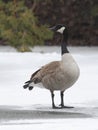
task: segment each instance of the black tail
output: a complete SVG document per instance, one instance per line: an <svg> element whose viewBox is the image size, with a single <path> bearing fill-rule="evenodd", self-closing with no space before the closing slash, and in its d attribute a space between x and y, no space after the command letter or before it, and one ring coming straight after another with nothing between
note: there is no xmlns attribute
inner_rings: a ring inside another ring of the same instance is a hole
<svg viewBox="0 0 98 130"><path fill-rule="evenodd" d="M29 84L26 84L22 87L25 89L29 87Z"/></svg>
<svg viewBox="0 0 98 130"><path fill-rule="evenodd" d="M28 80L30 81L26 81L25 84L29 84L33 81Z"/></svg>
<svg viewBox="0 0 98 130"><path fill-rule="evenodd" d="M26 81L24 86L22 87L25 89L29 88L27 89L32 90L33 88L33 86L29 86L31 82L32 84L32 82L37 83L38 81L38 79L34 79L34 81L32 81L32 78L42 69L40 69L38 70L32 74L32 75L29 81Z"/></svg>
<svg viewBox="0 0 98 130"><path fill-rule="evenodd" d="M31 90L33 89L33 86L29 86L29 84L33 81L28 80L30 81L26 81L24 86L22 87L25 89L29 88L27 89Z"/></svg>

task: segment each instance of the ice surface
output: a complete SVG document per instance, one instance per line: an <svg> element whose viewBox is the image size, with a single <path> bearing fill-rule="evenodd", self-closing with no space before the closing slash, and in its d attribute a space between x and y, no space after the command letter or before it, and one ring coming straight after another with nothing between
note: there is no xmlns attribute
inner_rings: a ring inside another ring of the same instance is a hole
<svg viewBox="0 0 98 130"><path fill-rule="evenodd" d="M37 130L38 129L42 130L48 128L46 129L53 130L51 129L62 130L68 129L73 130L84 130L82 129L91 130L98 130L98 74L98 47L72 47L74 48L69 47L69 49L75 59L80 67L81 73L80 77L76 84L65 92L65 103L66 105L70 105L76 107L73 109L67 109L55 110L51 109L51 101L50 92L47 90L38 88L34 88L32 91L26 90L25 91L22 87L25 81L29 79L31 74L45 64L55 60L60 60L61 57L59 52L60 48L59 47L49 48L38 48L38 47L33 49L33 52L27 53L17 53L16 50L13 50L9 48L8 50L3 48L0 49L0 125L1 123L0 128L2 130L21 129L25 129L24 130L33 128ZM59 92L55 92L55 101L57 105L60 103L60 99ZM40 53L36 50L38 50L43 53Z"/></svg>
<svg viewBox="0 0 98 130"><path fill-rule="evenodd" d="M51 130L67 130L65 129L70 130L98 130L98 121L95 119L59 119L55 120L51 119L53 120L37 120L36 122L36 120L32 122L33 121L28 120L30 121L27 120L23 122L25 123L22 124L18 124L18 126L16 122L16 124L5 125L1 125L0 128L2 130L23 130L21 129L26 130L46 130L44 129ZM25 122L28 122L26 125Z"/></svg>

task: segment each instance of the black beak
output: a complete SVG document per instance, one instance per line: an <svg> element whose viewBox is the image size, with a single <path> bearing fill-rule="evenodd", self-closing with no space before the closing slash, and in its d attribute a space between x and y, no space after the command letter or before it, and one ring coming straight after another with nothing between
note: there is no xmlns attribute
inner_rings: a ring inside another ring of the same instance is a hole
<svg viewBox="0 0 98 130"><path fill-rule="evenodd" d="M49 29L53 31L56 31L56 27L54 26L49 28Z"/></svg>

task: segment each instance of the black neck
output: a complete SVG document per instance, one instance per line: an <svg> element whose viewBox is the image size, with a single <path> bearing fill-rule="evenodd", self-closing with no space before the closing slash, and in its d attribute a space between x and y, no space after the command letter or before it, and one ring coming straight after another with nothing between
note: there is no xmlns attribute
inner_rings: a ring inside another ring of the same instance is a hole
<svg viewBox="0 0 98 130"><path fill-rule="evenodd" d="M64 31L63 35L63 39L61 45L61 47L62 55L66 53L70 53L69 52L67 48L68 35L68 32L66 31Z"/></svg>
<svg viewBox="0 0 98 130"><path fill-rule="evenodd" d="M66 53L69 53L68 48L67 50L66 43L64 42L62 42L61 47L62 55Z"/></svg>

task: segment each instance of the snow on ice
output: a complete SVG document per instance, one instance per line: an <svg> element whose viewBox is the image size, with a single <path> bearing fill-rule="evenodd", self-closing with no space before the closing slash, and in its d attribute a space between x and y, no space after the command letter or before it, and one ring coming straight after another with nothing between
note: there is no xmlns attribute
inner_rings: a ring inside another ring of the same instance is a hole
<svg viewBox="0 0 98 130"><path fill-rule="evenodd" d="M46 128L50 130L54 129L59 130L80 130L84 129L89 130L98 130L98 74L98 47L69 47L69 49L79 66L81 71L80 77L76 84L74 84L72 88L68 89L65 93L65 104L70 105L75 107L75 108L68 110L69 109L53 110L51 107L51 100L50 93L48 90L37 88L35 88L31 91L22 89L22 87L25 81L29 79L32 73L45 64L55 60L60 60L61 56L60 55L60 47L45 47L41 48L36 46L31 52L25 53L17 53L15 49L9 48L5 49L4 47L0 49L0 130L15 129L24 129L24 130L33 128L37 130L39 129L42 130ZM60 102L59 92L55 92L55 101L58 105Z"/></svg>

